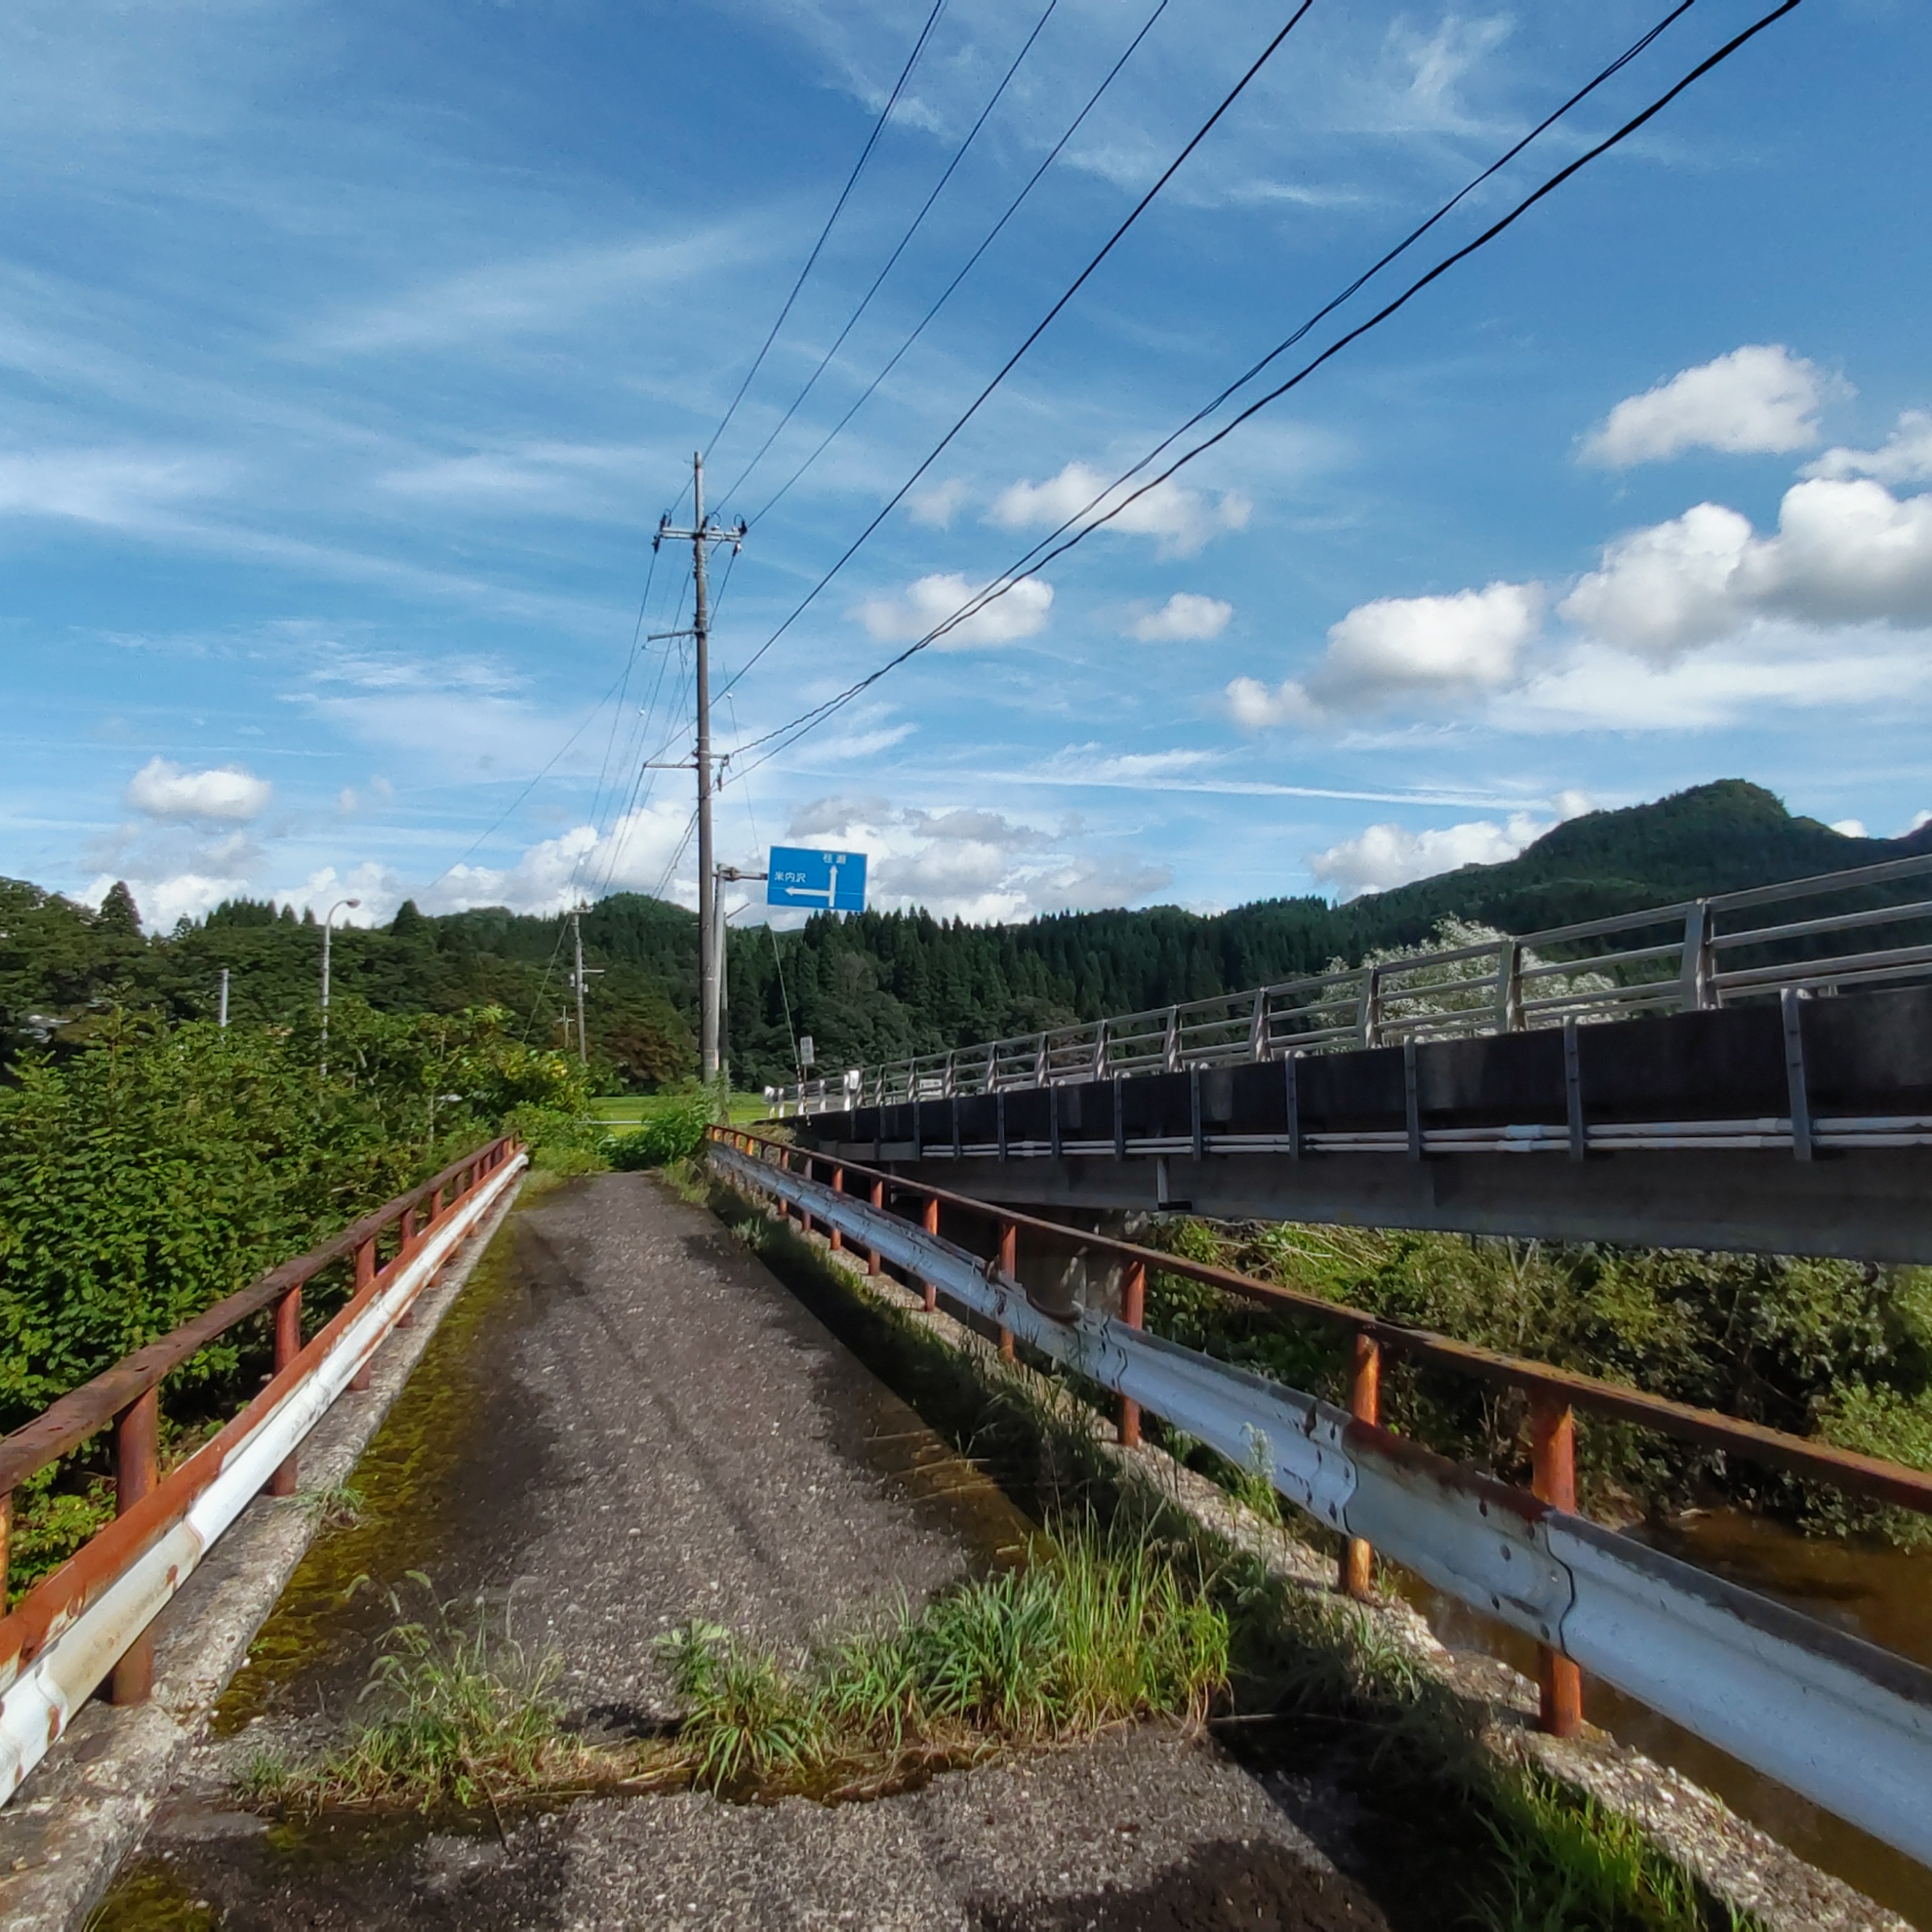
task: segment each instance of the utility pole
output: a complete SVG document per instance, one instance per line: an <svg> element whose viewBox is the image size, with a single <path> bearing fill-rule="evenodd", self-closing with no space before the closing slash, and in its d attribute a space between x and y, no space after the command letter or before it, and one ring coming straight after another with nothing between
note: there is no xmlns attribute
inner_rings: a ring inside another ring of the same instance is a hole
<svg viewBox="0 0 1932 1932"><path fill-rule="evenodd" d="M225 1030L229 1023L229 1002L230 969L224 965L220 970L218 1026Z"/></svg>
<svg viewBox="0 0 1932 1932"><path fill-rule="evenodd" d="M715 921L716 881L713 875L712 803L714 789L709 712L709 620L707 570L709 546L718 542L731 543L734 554L741 548L747 527L742 518L733 527L708 519L704 507L702 452L696 452L693 460L694 522L689 529L672 528L668 515L661 520L653 549L667 539L691 541L693 548L694 621L690 634L695 641L696 741L699 894L700 1047L702 1075L708 1084L719 1071L719 965Z"/></svg>
<svg viewBox="0 0 1932 1932"><path fill-rule="evenodd" d="M576 996L576 1028L580 1062L586 1064L588 1059L584 1030L584 975L580 910L574 907L572 913L574 951L573 981Z"/></svg>

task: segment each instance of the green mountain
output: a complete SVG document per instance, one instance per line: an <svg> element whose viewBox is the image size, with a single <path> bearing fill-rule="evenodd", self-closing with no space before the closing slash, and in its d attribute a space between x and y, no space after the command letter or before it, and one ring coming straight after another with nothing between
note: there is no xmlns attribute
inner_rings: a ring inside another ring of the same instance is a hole
<svg viewBox="0 0 1932 1932"><path fill-rule="evenodd" d="M1560 825L1508 862L1460 869L1336 906L1314 896L1264 901L1207 916L1172 907L1051 915L1013 927L972 927L914 911L815 919L799 933L732 932L730 1046L736 1077L753 1084L791 1079L795 1034L813 1035L823 1067L861 1064L1294 978L1374 948L1421 943L1451 914L1518 933L1932 850L1932 826L1898 840L1848 839L1814 819L1792 816L1773 793L1729 779L1620 811L1596 812ZM109 1004L144 1007L174 1018L212 1015L221 968L230 969L231 1013L242 1021L275 1022L316 997L320 932L267 905L234 902L167 936L143 937L124 894L93 912L23 882L0 881L0 1061L28 1046L77 1051ZM386 930L337 931L332 944L333 988L384 1009L450 1011L477 1003L506 1006L535 1039L561 1043L569 961L567 922L488 909L433 918L407 903ZM619 893L583 914L586 963L600 971L588 1002L591 1048L614 1078L642 1087L674 1083L695 1067L696 924L689 912L642 895Z"/></svg>

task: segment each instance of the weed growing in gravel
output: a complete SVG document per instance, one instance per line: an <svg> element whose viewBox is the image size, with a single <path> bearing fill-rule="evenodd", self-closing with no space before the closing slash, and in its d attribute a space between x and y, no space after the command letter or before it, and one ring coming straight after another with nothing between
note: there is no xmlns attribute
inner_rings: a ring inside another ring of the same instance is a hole
<svg viewBox="0 0 1932 1932"><path fill-rule="evenodd" d="M387 1633L362 1697L378 1704L377 1715L355 1726L344 1742L309 1765L291 1766L266 1752L251 1759L237 1781L238 1794L247 1801L303 1810L380 1802L427 1810L444 1804L472 1809L534 1793L595 1787L621 1780L633 1767L627 1758L569 1736L564 1728L564 1711L552 1694L559 1666L554 1656L532 1657L512 1640L493 1637L481 1613L467 1625L440 1604L426 1618L400 1620ZM429 1579L413 1572L411 1579L427 1594Z"/></svg>
<svg viewBox="0 0 1932 1932"><path fill-rule="evenodd" d="M946 1592L916 1612L906 1604L885 1626L826 1645L799 1671L787 1671L772 1655L748 1650L717 1626L693 1624L662 1641L687 1709L675 1744L695 1782L713 1790L815 1783L840 1796L881 1787L919 1764L970 1761L1002 1746L1038 1747L1087 1739L1113 1725L1154 1715L1199 1722L1227 1679L1228 1625L1186 1554L1147 1538L1108 1539L1089 1519L1034 1545L1024 1564Z"/></svg>

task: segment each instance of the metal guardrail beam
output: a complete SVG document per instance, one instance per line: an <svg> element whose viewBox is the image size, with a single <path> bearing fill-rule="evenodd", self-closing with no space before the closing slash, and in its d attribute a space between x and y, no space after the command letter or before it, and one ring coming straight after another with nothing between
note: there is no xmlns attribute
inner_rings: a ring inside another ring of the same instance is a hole
<svg viewBox="0 0 1932 1932"><path fill-rule="evenodd" d="M1542 930L1486 944L1446 949L872 1067L772 1091L779 1117L879 1104L1279 1059L1286 1055L1372 1046L1409 1037L1465 1037L1579 1022L1611 1022L1637 1009L1696 1010L1753 996L1932 978L1932 942L1808 957L1802 948L1843 934L1897 923L1932 928L1932 900L1923 899L1754 926L1730 922L1761 907L1842 894L1858 895L1932 875L1932 854ZM1790 956L1769 963L1739 963L1740 953L1782 947ZM1575 956L1538 957L1554 947Z"/></svg>
<svg viewBox="0 0 1932 1932"><path fill-rule="evenodd" d="M716 1138L708 1154L722 1174L807 1214L1081 1376L1153 1412L1243 1467L1264 1463L1278 1492L1328 1527L1377 1546L1459 1600L1517 1629L1818 1804L1922 1862L1932 1863L1932 1812L1922 1800L1932 1773L1932 1671L1586 1521L1572 1511L1472 1473L1312 1396L1199 1355L1091 1309L1053 1315L1034 1305L1007 1265L985 1262L926 1228ZM1055 1228L1059 1238L1088 1245L1088 1237ZM1006 1222L1003 1212L962 1202Z"/></svg>

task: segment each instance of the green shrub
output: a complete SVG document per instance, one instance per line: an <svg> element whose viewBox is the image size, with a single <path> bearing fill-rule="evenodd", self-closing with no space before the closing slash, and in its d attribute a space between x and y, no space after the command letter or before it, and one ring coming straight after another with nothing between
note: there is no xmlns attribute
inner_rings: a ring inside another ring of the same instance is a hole
<svg viewBox="0 0 1932 1932"><path fill-rule="evenodd" d="M647 1116L635 1131L613 1138L609 1157L610 1165L621 1170L635 1171L659 1167L694 1157L704 1144L706 1129L716 1117L716 1108L712 1095L702 1091L680 1098Z"/></svg>

